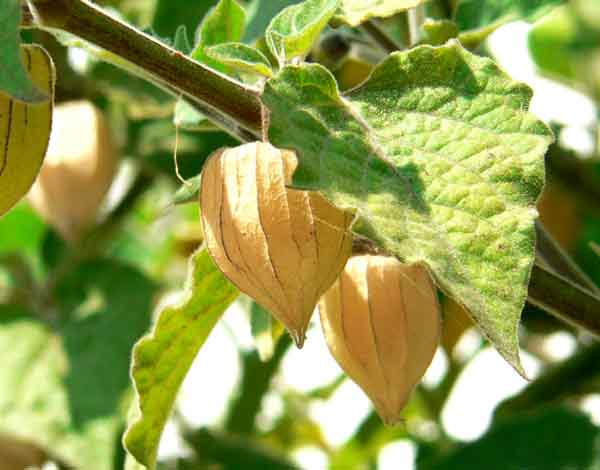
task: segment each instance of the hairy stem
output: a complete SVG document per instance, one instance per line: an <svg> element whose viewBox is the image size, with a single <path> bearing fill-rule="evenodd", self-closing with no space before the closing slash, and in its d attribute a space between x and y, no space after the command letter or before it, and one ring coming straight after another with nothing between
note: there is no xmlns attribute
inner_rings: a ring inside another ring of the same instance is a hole
<svg viewBox="0 0 600 470"><path fill-rule="evenodd" d="M258 138L262 131L261 106L258 91L244 85L197 62L150 36L107 14L99 8L85 0L31 0L34 18L41 27L64 30L123 58L149 75L152 80L166 88L173 89L191 102L199 105L203 111L211 110L242 127ZM217 119L213 116L206 116L213 119L217 125L224 126L224 120Z"/></svg>

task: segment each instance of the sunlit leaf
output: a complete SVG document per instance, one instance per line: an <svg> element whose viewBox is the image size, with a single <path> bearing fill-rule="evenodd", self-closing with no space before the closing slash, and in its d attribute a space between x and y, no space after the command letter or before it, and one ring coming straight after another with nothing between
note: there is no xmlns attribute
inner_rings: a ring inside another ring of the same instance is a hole
<svg viewBox="0 0 600 470"><path fill-rule="evenodd" d="M218 320L226 309L239 294L238 290L228 281L213 263L205 249L201 249L191 257L185 297L179 305L166 307L161 311L152 333L138 342L134 349L132 371L139 404L139 412L128 429L124 440L127 450L141 463L149 469L155 469L159 440L174 403L178 390L194 359ZM198 405L210 407L210 403Z"/></svg>
<svg viewBox="0 0 600 470"><path fill-rule="evenodd" d="M302 57L307 54L320 34L339 6L341 0L307 0L299 4L290 6L279 13L270 23L265 34L267 44L272 54L283 64L296 57Z"/></svg>
<svg viewBox="0 0 600 470"><path fill-rule="evenodd" d="M553 139L549 129L526 110L532 93L527 86L513 81L490 60L475 56L454 43L443 47L422 46L407 52L393 54L376 68L367 82L343 97L339 94L335 80L327 70L317 64L286 68L266 85L263 100L271 112L270 140L277 147L295 149L299 155L299 166L294 176L294 184L299 187L319 190L339 207L357 209L359 217L354 229L369 237L405 262L426 263L442 290L465 306L501 354L520 372L517 330L534 259L536 203L544 181L544 153Z"/></svg>
<svg viewBox="0 0 600 470"><path fill-rule="evenodd" d="M27 104L0 93L0 216L5 213L28 192L39 172L47 149L51 130L53 99L39 104ZM38 88L50 95L54 94L54 67L50 57L44 49L38 46L22 46L22 53L23 61L29 74Z"/></svg>
<svg viewBox="0 0 600 470"><path fill-rule="evenodd" d="M333 19L335 24L344 23L352 26L356 26L373 17L389 17L403 11L407 10L425 2L425 0L342 0L340 8Z"/></svg>

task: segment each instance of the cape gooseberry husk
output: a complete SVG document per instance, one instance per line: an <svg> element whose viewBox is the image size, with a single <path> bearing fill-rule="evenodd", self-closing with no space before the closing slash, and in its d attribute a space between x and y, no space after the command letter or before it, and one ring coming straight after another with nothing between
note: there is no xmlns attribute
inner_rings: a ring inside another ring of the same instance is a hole
<svg viewBox="0 0 600 470"><path fill-rule="evenodd" d="M97 219L98 212L111 185L118 166L118 157L110 130L101 111L88 101L73 101L56 106L54 110L51 137L45 160L37 180L27 197L32 205L48 223L54 227L65 239L72 241L77 240L87 228L93 226Z"/></svg>
<svg viewBox="0 0 600 470"><path fill-rule="evenodd" d="M354 216L335 207L318 193L287 188L297 164L294 152L280 150L267 143L256 142L214 152L203 168L200 201L206 245L211 256L223 273L243 292L252 297L285 325L298 346L302 347L307 327L318 300L339 275L351 253L352 239L350 228Z"/></svg>
<svg viewBox="0 0 600 470"><path fill-rule="evenodd" d="M406 404L415 385L419 382L432 360L439 342L441 326L439 306L435 288L428 272L423 266L402 264L394 257L363 255L351 258L339 278L321 299L319 306L322 325L330 351L347 375L359 385L370 398L385 424L393 424L399 421L402 409Z"/></svg>

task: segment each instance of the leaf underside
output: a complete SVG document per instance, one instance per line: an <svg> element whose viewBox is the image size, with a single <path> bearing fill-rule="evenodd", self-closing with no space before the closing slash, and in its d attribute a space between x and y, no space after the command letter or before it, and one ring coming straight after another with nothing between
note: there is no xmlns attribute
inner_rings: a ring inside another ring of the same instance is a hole
<svg viewBox="0 0 600 470"><path fill-rule="evenodd" d="M178 390L194 359L218 320L226 309L235 299L240 292L228 281L213 263L206 250L200 249L191 258L184 301L175 306L168 306L161 311L153 332L138 342L134 348L132 374L136 389L139 407L138 414L125 435L124 442L127 449L138 461L150 469L154 469L160 437L176 398Z"/></svg>
<svg viewBox="0 0 600 470"><path fill-rule="evenodd" d="M299 156L299 166L294 176L294 184L302 188L319 190L339 207L357 209L359 216L354 230L371 238L406 263L426 263L442 291L464 305L504 358L523 374L519 358L517 331L534 257L535 237L534 230L535 204L544 182L544 154L553 137L550 130L527 111L532 92L527 86L513 81L490 60L475 56L454 42L441 47L422 46L406 52L392 54L375 69L367 82L344 96L340 96L333 76L320 65L287 67L266 85L263 100L271 112L270 140L275 146L296 150Z"/></svg>

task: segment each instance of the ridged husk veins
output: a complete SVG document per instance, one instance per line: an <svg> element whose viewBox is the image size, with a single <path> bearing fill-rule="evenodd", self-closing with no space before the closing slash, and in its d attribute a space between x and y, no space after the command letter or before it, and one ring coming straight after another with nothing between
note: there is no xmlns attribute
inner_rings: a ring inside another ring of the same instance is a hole
<svg viewBox="0 0 600 470"><path fill-rule="evenodd" d="M318 300L338 277L351 253L352 239L350 228L353 216L336 208L318 193L287 188L297 164L295 153L280 150L267 143L256 142L214 152L203 168L200 200L204 233L208 251L223 273L243 292L252 297L285 325L299 347L303 344L307 327Z"/></svg>
<svg viewBox="0 0 600 470"><path fill-rule="evenodd" d="M428 272L423 266L402 264L394 257L362 255L351 258L339 278L322 298L319 304L320 315L323 329L330 351L342 368L368 395L385 423L394 424L400 420L402 410L407 402L414 387L421 379L432 360L439 342L441 326L439 306L435 288Z"/></svg>

